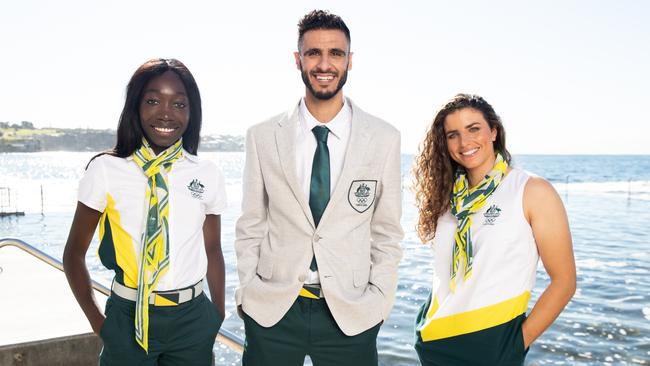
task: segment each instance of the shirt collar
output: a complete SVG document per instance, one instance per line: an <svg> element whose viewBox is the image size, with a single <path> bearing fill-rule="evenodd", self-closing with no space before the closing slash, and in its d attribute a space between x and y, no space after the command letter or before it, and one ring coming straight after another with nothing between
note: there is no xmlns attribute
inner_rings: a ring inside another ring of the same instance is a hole
<svg viewBox="0 0 650 366"><path fill-rule="evenodd" d="M308 110L305 103L304 98L300 100L299 112L302 118L301 119L305 123L301 123L306 132L311 132L312 129L317 126L325 126L329 129L331 134L335 136L336 138L341 139L344 134L350 127L352 113L350 105L347 100L347 98L343 98L344 102L344 105L334 118L326 123L319 122Z"/></svg>
<svg viewBox="0 0 650 366"><path fill-rule="evenodd" d="M186 160L193 162L193 163L197 163L199 160L198 156L196 155L191 154L184 149L183 150L183 157L186 158L188 159Z"/></svg>

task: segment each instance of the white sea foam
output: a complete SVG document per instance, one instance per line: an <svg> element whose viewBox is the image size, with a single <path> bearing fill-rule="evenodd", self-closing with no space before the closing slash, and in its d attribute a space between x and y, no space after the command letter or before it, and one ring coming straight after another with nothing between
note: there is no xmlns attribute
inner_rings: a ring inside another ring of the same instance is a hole
<svg viewBox="0 0 650 366"><path fill-rule="evenodd" d="M576 260L576 266L580 269L597 269L612 268L612 267L616 268L620 268L628 266L627 262L617 261L604 260L600 260L595 258L589 258L587 259Z"/></svg>
<svg viewBox="0 0 650 366"><path fill-rule="evenodd" d="M581 182L567 183L561 182L553 183L553 185L560 195L571 194L607 195L612 196L622 196L637 200L650 200L650 181L611 181L607 182Z"/></svg>
<svg viewBox="0 0 650 366"><path fill-rule="evenodd" d="M618 299L608 300L609 303L622 303L631 300L641 300L645 297L641 296L629 296Z"/></svg>

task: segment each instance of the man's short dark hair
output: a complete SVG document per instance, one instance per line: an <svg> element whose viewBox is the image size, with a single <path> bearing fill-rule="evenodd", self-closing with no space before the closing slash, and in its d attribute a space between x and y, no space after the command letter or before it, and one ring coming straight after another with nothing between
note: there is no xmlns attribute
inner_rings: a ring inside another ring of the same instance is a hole
<svg viewBox="0 0 650 366"><path fill-rule="evenodd" d="M335 30L340 30L345 34L349 46L351 42L350 31L341 17L324 10L313 10L304 16L298 23L298 32L299 36L298 41L298 48L300 49L303 36L308 31L316 29Z"/></svg>

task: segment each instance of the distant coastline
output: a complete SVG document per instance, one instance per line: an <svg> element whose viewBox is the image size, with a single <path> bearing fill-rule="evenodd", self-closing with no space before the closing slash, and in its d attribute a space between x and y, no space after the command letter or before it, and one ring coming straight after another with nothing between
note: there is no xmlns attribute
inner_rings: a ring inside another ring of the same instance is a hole
<svg viewBox="0 0 650 366"><path fill-rule="evenodd" d="M30 122L24 121L19 123L0 122L0 153L11 152L69 151L101 151L109 149L115 146L116 138L116 131L108 129L101 130L91 129L37 128ZM214 151L235 152L244 150L244 137L229 135L204 135L201 139L199 150L204 151Z"/></svg>

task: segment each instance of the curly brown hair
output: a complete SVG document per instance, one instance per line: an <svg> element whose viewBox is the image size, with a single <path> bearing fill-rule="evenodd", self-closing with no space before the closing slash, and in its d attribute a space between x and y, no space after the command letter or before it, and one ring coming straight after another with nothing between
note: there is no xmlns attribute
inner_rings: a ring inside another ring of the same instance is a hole
<svg viewBox="0 0 650 366"><path fill-rule="evenodd" d="M450 208L450 201L455 171L461 168L449 155L444 127L444 123L447 116L452 113L465 108L471 108L481 113L491 129L496 129L497 135L494 145L495 152L500 152L506 162L511 163L511 155L506 149L504 128L500 118L496 113L491 105L478 95L464 94L457 94L438 111L420 146L420 150L415 159L415 164L413 169L415 198L419 213L419 217L416 230L423 243L427 243L434 239L438 218Z"/></svg>

